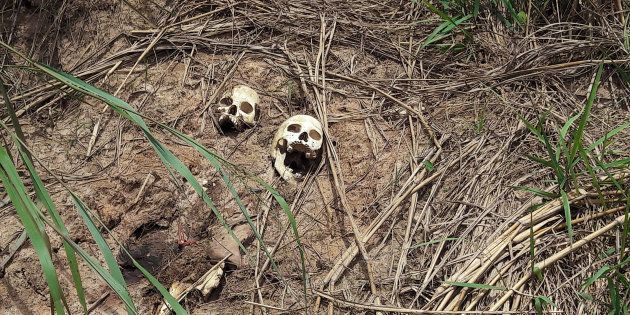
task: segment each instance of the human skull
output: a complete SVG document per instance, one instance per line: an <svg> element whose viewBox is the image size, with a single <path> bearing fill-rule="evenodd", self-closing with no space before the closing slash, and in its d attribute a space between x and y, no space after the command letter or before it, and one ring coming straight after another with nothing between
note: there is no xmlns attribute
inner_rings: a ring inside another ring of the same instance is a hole
<svg viewBox="0 0 630 315"><path fill-rule="evenodd" d="M321 123L316 119L307 115L295 115L283 122L277 131L273 140L271 150L272 157L275 159L274 166L283 179L291 183L295 184L297 180L301 180L313 166L317 165L321 160L323 148L323 136Z"/></svg>
<svg viewBox="0 0 630 315"><path fill-rule="evenodd" d="M233 129L240 131L255 124L257 116L257 106L259 102L259 98L257 92L245 85L238 85L225 92L220 100L215 112L218 117L219 126L223 129Z"/></svg>

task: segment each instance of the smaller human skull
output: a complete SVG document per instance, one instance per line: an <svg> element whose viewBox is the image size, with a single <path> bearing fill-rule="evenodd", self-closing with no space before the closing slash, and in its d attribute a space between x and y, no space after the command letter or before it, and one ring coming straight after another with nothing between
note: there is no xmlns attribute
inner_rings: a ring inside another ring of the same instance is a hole
<svg viewBox="0 0 630 315"><path fill-rule="evenodd" d="M321 160L323 149L323 135L321 122L309 115L295 115L283 122L277 131L273 140L271 150L272 157L275 159L274 166L282 178L289 183L295 184L297 180L303 179L310 169L318 164Z"/></svg>
<svg viewBox="0 0 630 315"><path fill-rule="evenodd" d="M221 98L218 105L215 110L216 116L217 114L219 126L223 129L232 129L240 131L255 124L257 116L257 106L259 102L259 97L256 91L249 87L244 85L235 85L232 89L225 92Z"/></svg>

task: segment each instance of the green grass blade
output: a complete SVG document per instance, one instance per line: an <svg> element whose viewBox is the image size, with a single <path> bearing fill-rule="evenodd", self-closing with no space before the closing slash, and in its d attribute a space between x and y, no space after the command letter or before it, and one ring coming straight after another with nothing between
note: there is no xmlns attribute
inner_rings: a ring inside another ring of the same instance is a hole
<svg viewBox="0 0 630 315"><path fill-rule="evenodd" d="M525 191L535 194L534 195L542 197L546 199L554 199L558 197L558 195L554 193L549 192L535 188L524 186L515 186L512 188Z"/></svg>
<svg viewBox="0 0 630 315"><path fill-rule="evenodd" d="M544 139L542 134L540 130L530 122L523 118L521 118L521 120L525 125L530 132L534 134L541 143L544 143Z"/></svg>
<svg viewBox="0 0 630 315"><path fill-rule="evenodd" d="M118 113L140 127L149 142L158 154L158 156L166 167L174 170L185 178L195 191L209 207L232 238L238 245L241 250L248 252L241 242L228 225L222 215L214 205L211 199L189 169L184 163L158 141L151 133L148 127L142 118L131 108L129 104L114 96L60 71L44 66L37 64L35 66L41 66L44 71L58 79L63 83L79 91L97 98L103 101L109 105Z"/></svg>
<svg viewBox="0 0 630 315"><path fill-rule="evenodd" d="M184 315L189 314L170 293L162 284L143 267L134 259L129 255L133 264L136 268L142 272L145 277L163 296L170 307L172 311L174 311L178 315Z"/></svg>
<svg viewBox="0 0 630 315"><path fill-rule="evenodd" d="M305 262L306 262L304 249L302 244L300 235L298 229L297 222L295 216L290 207L285 200L278 191L269 184L263 180L257 177L252 177L256 182L266 190L270 192L283 211L287 217L292 231L295 237L296 243L299 253L301 262L301 266L303 275L303 292L306 297L307 292L307 288L309 280L308 275L306 268Z"/></svg>
<svg viewBox="0 0 630 315"><path fill-rule="evenodd" d="M589 157L587 153L581 145L578 150L579 156L584 163L583 163L590 177L593 186L596 190L598 194L600 200L604 205L604 197L601 191L600 182L594 169L591 158Z"/></svg>
<svg viewBox="0 0 630 315"><path fill-rule="evenodd" d="M472 14L474 18L478 18L477 17L479 13L480 5L480 0L475 0L473 4L473 12Z"/></svg>
<svg viewBox="0 0 630 315"><path fill-rule="evenodd" d="M609 293L610 299L611 297L612 310L610 310L609 314L616 314L614 315L621 314L622 308L619 293L618 288L613 279L611 278L607 278Z"/></svg>
<svg viewBox="0 0 630 315"><path fill-rule="evenodd" d="M96 270L99 274L106 273L105 281L114 283L108 283L113 290L115 290L118 296L125 301L129 313L137 313L130 295L126 288L124 283L120 283L119 279L105 269L92 257L83 253L82 257L87 260L91 267ZM121 249L128 257L132 261L134 266L139 269L152 285L154 285L170 305L172 309L177 314L188 314L183 308L161 283L136 261L117 239L112 237L121 247ZM100 221L79 197L66 187L67 192L70 194L78 208L80 208L81 215L88 219L86 224L95 230L96 226L90 217L92 216L97 219L99 224L111 235L111 231ZM68 236L62 235L67 241L71 243ZM109 260L115 263L115 260ZM79 246L75 244L72 246Z"/></svg>
<svg viewBox="0 0 630 315"><path fill-rule="evenodd" d="M561 128L559 133L561 138L564 140L567 136L569 129L573 124L577 118L581 117L581 113L578 113L578 114L571 117L565 123L562 128Z"/></svg>
<svg viewBox="0 0 630 315"><path fill-rule="evenodd" d="M630 240L630 190L626 188L626 186L609 173L607 168L600 163L600 168L604 170L609 179L612 183L619 191L624 192L625 198L624 217L624 221L622 227L622 233L620 238L619 255L619 262L618 266L621 268L626 268L625 264L630 264L630 261L623 260L626 254L626 249L628 245L628 241Z"/></svg>
<svg viewBox="0 0 630 315"><path fill-rule="evenodd" d="M422 162L425 168L428 172L432 172L434 169L434 167L433 162L432 164L429 160L426 160L422 161Z"/></svg>
<svg viewBox="0 0 630 315"><path fill-rule="evenodd" d="M540 281L542 281L544 280L544 276L542 270L538 267L534 265L532 269L532 272L536 278Z"/></svg>
<svg viewBox="0 0 630 315"><path fill-rule="evenodd" d="M584 292L578 291L577 294L579 297L587 301L594 301L593 297L589 294Z"/></svg>
<svg viewBox="0 0 630 315"><path fill-rule="evenodd" d="M612 162L604 163L602 164L603 168L609 169L614 168L628 168L630 165L630 156L629 158L625 158L617 160L611 161Z"/></svg>
<svg viewBox="0 0 630 315"><path fill-rule="evenodd" d="M586 148L586 151L591 152L594 148L603 144L610 139L622 131L626 128L630 127L630 121L627 122L615 128L602 137L598 139Z"/></svg>
<svg viewBox="0 0 630 315"><path fill-rule="evenodd" d="M442 33L447 34L451 32L455 27L457 27L467 21L473 17L471 16L473 15L469 14L462 17L458 18L451 23L447 26L446 26L442 32Z"/></svg>
<svg viewBox="0 0 630 315"><path fill-rule="evenodd" d="M605 172L609 180L619 191L624 192L625 197L624 218L622 228L622 232L619 251L619 268L626 268L625 264L630 264L630 260L626 262L624 258L626 254L626 249L628 245L628 240L630 240L630 190L627 189L623 183L618 180L609 172L607 167L604 164L600 163L595 159L598 164L599 168ZM629 164L625 164L625 168L630 170Z"/></svg>
<svg viewBox="0 0 630 315"><path fill-rule="evenodd" d="M450 36L452 29L458 26L473 17L470 14L463 17L457 19L453 21L444 21L437 27L434 30L426 39L422 45L423 48L429 45L439 41L444 38Z"/></svg>
<svg viewBox="0 0 630 315"><path fill-rule="evenodd" d="M116 239L112 237L121 247L121 249L132 262L135 267L139 269L151 284L155 286L176 313L177 314L188 314L177 301L160 282L138 263L126 249ZM87 220L86 224L96 229L96 226L89 216L94 216L98 221L98 222L111 236L111 231L99 220L78 196L68 189L66 189L72 197L75 203L80 209L81 215L88 219ZM117 290L119 290L118 295L129 301L127 304L128 308L131 308L131 312L136 313L136 311L133 307L133 303L128 292L125 287L125 284L119 282L120 286L117 286ZM114 275L111 275L111 279L117 282L119 281ZM116 264L116 262L112 255L112 262Z"/></svg>
<svg viewBox="0 0 630 315"><path fill-rule="evenodd" d="M61 233L61 232L55 225L40 214L40 219L45 222L69 244L75 251L88 265L91 269L95 271L122 300L128 310L133 310L133 302L130 296L126 294L127 290L115 279L113 277L110 272L100 265L99 261L93 257L77 244L68 236ZM136 312L132 312L132 314L137 314Z"/></svg>
<svg viewBox="0 0 630 315"><path fill-rule="evenodd" d="M550 157L550 166L553 170L556 178L556 182L560 188L564 187L566 183L566 177L564 172L561 166L560 166L558 158L556 156L555 151L551 145L548 138L545 136L545 146Z"/></svg>
<svg viewBox="0 0 630 315"><path fill-rule="evenodd" d="M580 113L572 117L571 116L559 131L558 144L556 151L556 158L559 162L562 156L566 157L564 169L568 172L567 177L571 177L572 181L574 178L573 166L575 163L569 157L570 147L572 143L571 139L567 139L567 135L570 128L572 126L576 119L580 117Z"/></svg>
<svg viewBox="0 0 630 315"><path fill-rule="evenodd" d="M134 307L131 297L123 284L109 272L101 266L97 260L88 254L72 241L68 234L63 232L60 228L48 221L38 211L39 219L49 225L62 237L66 245L67 244L85 260L91 268L97 272L124 302L128 309L128 313L137 313ZM161 284L145 269L122 247L122 250L126 253L133 263L161 293L177 314L188 314ZM80 198L66 187L67 190L81 209L81 211L91 220L88 215L93 215L91 211ZM106 229L107 229L100 221L98 222ZM106 230L110 233L112 231ZM94 226L93 222L91 225Z"/></svg>
<svg viewBox="0 0 630 315"><path fill-rule="evenodd" d="M591 89L584 108L582 112L578 127L576 131L573 136L573 141L574 143L569 154L568 159L572 161L578 152L578 150L582 145L582 140L585 128L588 120L590 116L591 109L597 94L597 91L601 82L601 78L603 70L603 64L599 64Z"/></svg>
<svg viewBox="0 0 630 315"><path fill-rule="evenodd" d="M551 160L547 160L543 158L533 155L526 154L525 156L529 159L544 166L552 168L554 167L554 165Z"/></svg>
<svg viewBox="0 0 630 315"><path fill-rule="evenodd" d="M545 303L549 305L551 305L555 307L556 307L555 302L554 304L550 297L544 296L538 296L535 298L537 298L541 300Z"/></svg>
<svg viewBox="0 0 630 315"><path fill-rule="evenodd" d="M534 224L530 224L529 227L529 250L530 258L531 270L534 275L536 267L535 263L536 258L535 255L536 251L535 250L535 241L534 230L533 228ZM530 222L533 222L533 214L534 210L532 206L529 210L529 214Z"/></svg>
<svg viewBox="0 0 630 315"><path fill-rule="evenodd" d="M146 137L154 148L165 165L172 168L186 178L196 192L212 210L212 211L242 251L247 252L247 251L242 243L227 224L219 211L214 205L211 199L206 193L187 167L174 155L159 142L155 139L142 119L127 103L72 76L48 67L35 64L41 66L42 70L58 79L64 83L82 92L100 99L111 105L114 110L137 125L141 127ZM188 137L184 138L179 138L188 142L210 160L215 167L224 175L223 178L231 193L235 197L241 211L245 208L229 179L226 174L222 170L213 155L209 154L209 150L200 150L200 145ZM249 225L260 242L264 245L262 238L251 219L251 215L245 209L244 213ZM277 267L266 246L261 246L274 267L277 271ZM275 199L277 194L273 194Z"/></svg>
<svg viewBox="0 0 630 315"><path fill-rule="evenodd" d="M520 25L524 24L525 20L522 15L525 13L521 11L517 13L513 5L511 0L502 0L509 12L515 22Z"/></svg>
<svg viewBox="0 0 630 315"><path fill-rule="evenodd" d="M541 133L542 137L545 148L550 159L551 167L554 171L556 178L557 183L560 189L563 189L566 183L566 176L565 172L560 165L559 161L558 148L554 149L550 141L549 136L542 132ZM539 130L544 130L542 125L543 121L539 122Z"/></svg>
<svg viewBox="0 0 630 315"><path fill-rule="evenodd" d="M57 228L65 235L70 235L62 220L47 190L28 155L22 150L20 150L20 154L21 158L29 172L32 180L34 189L38 198L44 205ZM63 244L64 249L77 295L80 304L85 314L88 310L85 295L85 291L83 287L81 276L78 268L78 264L75 252L69 244L64 241Z"/></svg>
<svg viewBox="0 0 630 315"><path fill-rule="evenodd" d="M75 205L75 206L87 227L102 254L112 276L121 286L125 290L124 295L130 295L127 290L127 286L117 261L112 252L109 246L94 223L87 210L85 205L75 194L71 192L71 196ZM137 312L135 307L132 302L131 305L132 310L127 310L130 311Z"/></svg>
<svg viewBox="0 0 630 315"><path fill-rule="evenodd" d="M537 315L542 315L543 313L543 308L541 300L537 298L534 298L534 307Z"/></svg>
<svg viewBox="0 0 630 315"><path fill-rule="evenodd" d="M214 205L211 199L205 192L202 187L187 167L152 135L148 127L144 121L133 109L130 105L120 99L81 80L63 72L38 63L30 59L2 41L0 41L0 45L3 46L27 61L41 71L51 76L62 83L75 90L96 98L108 104L116 112L141 128L145 136L158 155L163 164L170 170L171 168L176 171L185 178L195 191L210 208L232 238L245 253L246 249L227 224L218 210Z"/></svg>
<svg viewBox="0 0 630 315"><path fill-rule="evenodd" d="M551 305L555 307L557 307L556 306L549 297L543 296L536 296L534 297L534 301L535 309L537 314L543 314L543 310L546 305Z"/></svg>
<svg viewBox="0 0 630 315"><path fill-rule="evenodd" d="M434 42L438 41L443 38L447 36L445 35L440 36L440 35L445 28L449 25L451 25L451 23L447 21L444 21L433 30L426 39L422 46L423 47L425 47Z"/></svg>
<svg viewBox="0 0 630 315"><path fill-rule="evenodd" d="M300 257L302 271L303 285L303 292L306 298L307 292L307 287L309 282L308 273L306 272L306 268L305 261L306 263L305 255L295 216L287 202L278 191L269 184L257 176L244 172L247 177L253 180L264 189L271 193L272 197L278 204L286 215L295 238ZM196 141L178 131L166 126L163 128L168 128L179 134L190 141L196 143ZM212 154L208 149L197 143L196 148L206 152L206 154ZM215 156L219 159L226 165L233 166L230 162L223 160L219 156Z"/></svg>
<svg viewBox="0 0 630 315"><path fill-rule="evenodd" d="M0 120L1 125L11 136L18 149L21 158L29 171L38 200L44 204L50 214L54 219L56 224L64 229L67 234L67 231L50 197L36 171L32 165L30 152L26 148L25 137L15 111L15 109L7 93L6 87L0 75L0 94L2 94L6 110L12 122L13 133L5 123ZM63 245L72 275L74 285L77 292L77 296L82 307L84 313L87 313L87 304L85 298L85 292L83 288L76 258L73 251L64 243ZM47 242L47 235L45 235L44 224L36 217L34 218L40 228L42 235ZM64 305L68 308L66 301L62 295ZM47 243L48 248L50 252L50 244Z"/></svg>
<svg viewBox="0 0 630 315"><path fill-rule="evenodd" d="M452 25L454 27L458 26L460 24L458 24L446 13L440 10L429 2L423 0L422 3L428 9L432 12L436 14L445 21ZM469 33L464 29L461 30L466 38L470 38L471 37Z"/></svg>
<svg viewBox="0 0 630 315"><path fill-rule="evenodd" d="M157 141L151 134L147 126L139 115L135 114L132 109L127 103L74 77L62 72L40 64L28 58L0 40L0 45L3 46L24 59L41 71L46 73L64 84L77 91L90 95L107 103L122 116L130 120L141 128L147 138L158 154L160 158L167 167L171 167L176 170L185 177L194 188L197 193L202 193L205 202L212 204L210 199L187 167ZM219 214L219 219L229 231L231 235L238 243L243 250L245 248L227 225L220 215L217 209L212 205L214 214ZM126 299L124 292L121 297L132 311L135 309L131 298ZM121 286L117 288L126 292L126 288ZM117 283L120 279L114 279Z"/></svg>
<svg viewBox="0 0 630 315"><path fill-rule="evenodd" d="M436 14L445 21L448 21L449 23L454 25L455 24L451 17L447 14L436 7L430 3L426 1L422 1L422 4L426 7L432 12Z"/></svg>
<svg viewBox="0 0 630 315"><path fill-rule="evenodd" d="M573 231L571 213L570 205L568 201L568 197L564 190L561 188L560 190L564 213L568 236L571 243L573 242Z"/></svg>
<svg viewBox="0 0 630 315"><path fill-rule="evenodd" d="M496 3L492 3L494 4L490 7L491 12L508 28L512 28L513 24L501 13L497 7Z"/></svg>
<svg viewBox="0 0 630 315"><path fill-rule="evenodd" d="M65 314L64 309L64 300L63 295L55 268L50 254L49 245L36 222L33 214L39 212L35 205L28 196L25 188L8 154L8 152L4 147L0 147L0 178L9 197L17 212L30 240L33 247L40 261L45 278L48 286L56 314Z"/></svg>
<svg viewBox="0 0 630 315"><path fill-rule="evenodd" d="M97 261L84 251L79 253L81 257L85 259L89 266L99 274L125 303L130 313L137 313L133 308L133 302L127 290L119 280L114 278L111 273L104 269ZM178 314L188 314L161 284L141 266L135 260L123 247L120 247L147 278L163 295L174 311ZM70 247L73 254L75 253L75 249L80 250L82 249L71 240L65 226L56 224L49 222L38 212L41 221L49 225L58 233L62 236L64 244ZM33 170L32 174L35 174L40 184L35 183L36 188L38 186L44 195L49 196L48 192L39 178L30 158L25 158L25 162L28 168ZM82 200L62 183L68 192L79 205L83 212L87 215L93 215L92 211L88 208ZM13 139L26 149L15 134L9 130ZM0 120L0 124L8 130L8 129ZM99 220L99 223L106 229L105 225ZM49 198L52 208L54 205ZM117 243L122 246L118 241L114 238ZM110 235L112 231L107 230Z"/></svg>
<svg viewBox="0 0 630 315"><path fill-rule="evenodd" d="M505 291L507 289L500 287L491 285L475 283L461 282L457 282L445 281L445 283L450 284L448 285L463 287L481 289L497 290L501 291Z"/></svg>
<svg viewBox="0 0 630 315"><path fill-rule="evenodd" d="M186 142L208 160L209 160L215 169L219 171L225 184L238 206L241 212L243 213L250 228L261 245L262 250L269 259L273 269L277 271L277 266L267 247L253 221L251 215L244 204L233 185L228 173L224 169L217 157L204 147L199 144L198 142L178 131L169 128L167 130L180 139Z"/></svg>
<svg viewBox="0 0 630 315"><path fill-rule="evenodd" d="M225 220L222 215L215 206L211 198L207 194L201 185L187 167L173 154L159 142L149 133L144 134L155 149L163 163L168 167L172 167L175 171L186 178L187 182L192 186L195 191L210 208L219 221L228 232L232 239L238 244L239 248L245 252L247 251L242 243L234 233Z"/></svg>
<svg viewBox="0 0 630 315"><path fill-rule="evenodd" d="M171 168L184 177L202 199L211 209L220 222L243 251L246 251L243 245L227 224L218 210L214 205L211 199L206 193L187 167L152 135L148 127L139 114L138 114L124 101L86 83L72 76L31 60L0 40L0 45L3 46L24 59L41 71L51 76L62 83L75 90L94 97L110 105L112 109L141 128L145 136L153 147L162 161L170 171ZM273 187L256 177L252 177L257 183L270 192L288 217L292 230L296 237L297 244L300 251L300 256L305 279L304 285L306 286L307 278L303 248L301 244L296 221L294 216L285 200ZM190 144L207 158L213 157L225 165L229 163L215 155L192 139L177 131L176 133L180 139L184 140ZM175 130L160 123L161 127L172 132Z"/></svg>
<svg viewBox="0 0 630 315"><path fill-rule="evenodd" d="M247 177L254 180L259 185L269 192L279 205L287 217L293 233L295 237L300 256L302 270L304 283L304 289L306 292L306 286L308 282L308 274L306 273L305 258L304 252L295 217L286 201L276 189L258 177L251 174L246 174ZM191 146L210 161L213 165L218 162L229 167L234 168L234 165L218 156L192 138L175 129L160 123L160 126ZM266 253L272 264L274 263L270 256Z"/></svg>
<svg viewBox="0 0 630 315"><path fill-rule="evenodd" d="M584 290L590 286L594 283L599 279L606 275L607 273L611 271L611 266L607 265L604 265L594 274L586 280L581 289Z"/></svg>

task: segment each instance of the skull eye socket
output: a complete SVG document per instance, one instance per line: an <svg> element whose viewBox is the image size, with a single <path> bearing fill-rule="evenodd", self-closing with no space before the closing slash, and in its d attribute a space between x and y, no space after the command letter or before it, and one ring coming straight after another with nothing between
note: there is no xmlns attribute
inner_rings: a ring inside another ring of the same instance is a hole
<svg viewBox="0 0 630 315"><path fill-rule="evenodd" d="M289 131L295 133L299 133L301 129L301 125L297 124L292 124L287 127L288 132Z"/></svg>
<svg viewBox="0 0 630 315"><path fill-rule="evenodd" d="M253 112L253 106L248 102L244 102L246 101L240 103L239 109L243 112L247 114L249 114Z"/></svg>
<svg viewBox="0 0 630 315"><path fill-rule="evenodd" d="M317 140L317 141L321 139L322 138L320 133L315 130L310 130L309 132L309 136L315 140Z"/></svg>
<svg viewBox="0 0 630 315"><path fill-rule="evenodd" d="M225 106L228 106L232 104L233 102L232 98L228 96L224 97L218 102L221 104Z"/></svg>
<svg viewBox="0 0 630 315"><path fill-rule="evenodd" d="M237 111L237 107L233 105L229 107L228 112L229 115L236 115Z"/></svg>

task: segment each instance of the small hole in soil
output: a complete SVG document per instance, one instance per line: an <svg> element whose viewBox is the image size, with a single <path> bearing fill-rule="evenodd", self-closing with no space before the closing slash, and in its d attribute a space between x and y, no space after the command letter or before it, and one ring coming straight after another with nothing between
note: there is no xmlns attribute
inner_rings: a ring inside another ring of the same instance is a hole
<svg viewBox="0 0 630 315"><path fill-rule="evenodd" d="M154 231L163 230L167 229L167 227L161 226L154 222L148 222L144 224L143 224L137 228L132 232L132 236L137 239L142 237L147 234Z"/></svg>

